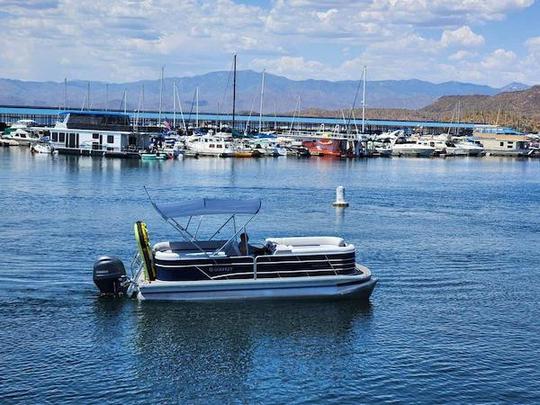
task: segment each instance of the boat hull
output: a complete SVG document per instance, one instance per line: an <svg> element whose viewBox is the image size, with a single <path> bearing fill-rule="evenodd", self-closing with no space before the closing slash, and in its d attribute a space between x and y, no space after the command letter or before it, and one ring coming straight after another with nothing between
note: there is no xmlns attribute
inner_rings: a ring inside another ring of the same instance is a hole
<svg viewBox="0 0 540 405"><path fill-rule="evenodd" d="M368 300L377 282L377 278L372 278L369 270L364 268L365 272L357 275L339 276L300 277L284 279L262 279L180 282L172 282L156 281L146 284L140 285L137 297L142 300L156 300L192 302L250 300L292 300L315 299L351 299Z"/></svg>
<svg viewBox="0 0 540 405"><path fill-rule="evenodd" d="M343 153L340 140L326 139L319 139L321 140L309 141L304 141L303 146L308 149L309 153L314 156L327 156L340 157Z"/></svg>
<svg viewBox="0 0 540 405"><path fill-rule="evenodd" d="M141 159L144 160L152 161L161 160L166 160L170 157L165 153L162 153L158 155L159 154L142 153L141 155Z"/></svg>
<svg viewBox="0 0 540 405"><path fill-rule="evenodd" d="M424 157L428 158L433 156L436 150L432 149L425 148L393 148L391 155L401 157L401 156L408 157Z"/></svg>

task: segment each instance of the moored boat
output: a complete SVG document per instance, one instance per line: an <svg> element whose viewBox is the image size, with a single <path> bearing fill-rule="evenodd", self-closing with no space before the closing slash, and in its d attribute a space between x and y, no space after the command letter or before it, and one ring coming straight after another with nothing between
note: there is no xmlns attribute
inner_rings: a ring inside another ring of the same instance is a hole
<svg viewBox="0 0 540 405"><path fill-rule="evenodd" d="M400 157L402 156L413 157L432 157L435 152L435 147L429 145L423 144L413 141L399 141L399 140L392 144L392 155Z"/></svg>
<svg viewBox="0 0 540 405"><path fill-rule="evenodd" d="M228 134L221 134L219 133L215 135L210 134L189 139L186 145L187 149L201 156L233 157L235 153L233 146L232 137Z"/></svg>
<svg viewBox="0 0 540 405"><path fill-rule="evenodd" d="M341 141L334 139L316 139L318 140L306 141L303 142L303 146L308 149L310 155L315 156L330 156L341 157L343 152L341 146Z"/></svg>
<svg viewBox="0 0 540 405"><path fill-rule="evenodd" d="M46 142L38 142L31 145L31 152L35 153L46 154L51 154L54 152L54 148L50 143Z"/></svg>
<svg viewBox="0 0 540 405"><path fill-rule="evenodd" d="M166 160L170 158L167 153L163 152L156 152L148 153L144 152L140 154L142 160L152 161L161 160Z"/></svg>

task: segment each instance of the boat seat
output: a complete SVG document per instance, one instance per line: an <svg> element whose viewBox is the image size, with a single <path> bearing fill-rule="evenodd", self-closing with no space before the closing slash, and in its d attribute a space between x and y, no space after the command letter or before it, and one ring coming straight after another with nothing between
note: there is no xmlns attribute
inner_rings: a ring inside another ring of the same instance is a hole
<svg viewBox="0 0 540 405"><path fill-rule="evenodd" d="M155 259L160 260L170 260L199 259L206 259L215 252L209 252L193 251L194 250L189 251L185 250L181 251L172 251L155 251ZM224 251L218 251L213 257L227 257Z"/></svg>
<svg viewBox="0 0 540 405"><path fill-rule="evenodd" d="M275 255L300 254L322 254L343 253L354 252L354 245L345 243L344 239L337 237L291 237L289 238L270 238L266 239L267 248Z"/></svg>
<svg viewBox="0 0 540 405"><path fill-rule="evenodd" d="M193 243L182 241L166 241L157 243L154 245L153 250L157 257L164 257L162 253L170 253L176 255L177 258L182 257L196 257L196 255L207 256L199 250ZM210 241L197 241L197 245L206 252L210 254L219 249L228 241L225 240L214 240ZM234 240L227 245L224 250L217 253L217 255L230 256L240 256L238 245Z"/></svg>
<svg viewBox="0 0 540 405"><path fill-rule="evenodd" d="M278 245L287 245L295 247L306 246L319 246L323 245L340 246L342 247L346 245L345 241L341 237L323 236L317 236L313 237L297 237L275 238L267 238L265 243L272 243Z"/></svg>

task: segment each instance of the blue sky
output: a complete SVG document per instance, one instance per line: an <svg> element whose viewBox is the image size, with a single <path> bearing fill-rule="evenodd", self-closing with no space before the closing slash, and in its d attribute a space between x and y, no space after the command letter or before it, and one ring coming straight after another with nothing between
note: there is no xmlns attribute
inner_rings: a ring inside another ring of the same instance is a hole
<svg viewBox="0 0 540 405"><path fill-rule="evenodd" d="M166 65L166 76L184 76L229 69L232 53L238 53L240 69L268 70L294 79L359 79L363 65L368 65L369 79L404 79L415 78L437 82L456 80L500 86L515 81L531 84L540 83L540 6L532 0L278 0L255 1L235 0L0 0L2 35L0 39L0 77L29 80L89 79L115 82L157 78L161 65Z"/></svg>

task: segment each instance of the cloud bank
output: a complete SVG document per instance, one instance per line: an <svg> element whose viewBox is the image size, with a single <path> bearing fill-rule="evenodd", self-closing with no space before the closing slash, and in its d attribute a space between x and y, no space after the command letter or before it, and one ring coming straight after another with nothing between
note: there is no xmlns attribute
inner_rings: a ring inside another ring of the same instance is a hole
<svg viewBox="0 0 540 405"><path fill-rule="evenodd" d="M109 81L139 80L158 77L161 64L166 66L166 75L186 75L229 69L232 52L239 53L240 68L264 69L296 79L321 78L332 80L359 79L363 65L368 65L371 79L392 79L417 78L434 81L463 80L499 85L512 81L540 82L536 67L540 59L540 37L532 37L507 49L499 44L497 38L480 32L493 24L511 20L533 6L533 0L362 0L353 2L341 0L277 0L253 2L226 0L87 0L0 0L0 22L4 30L0 40L0 76L29 80L61 80L65 77Z"/></svg>

